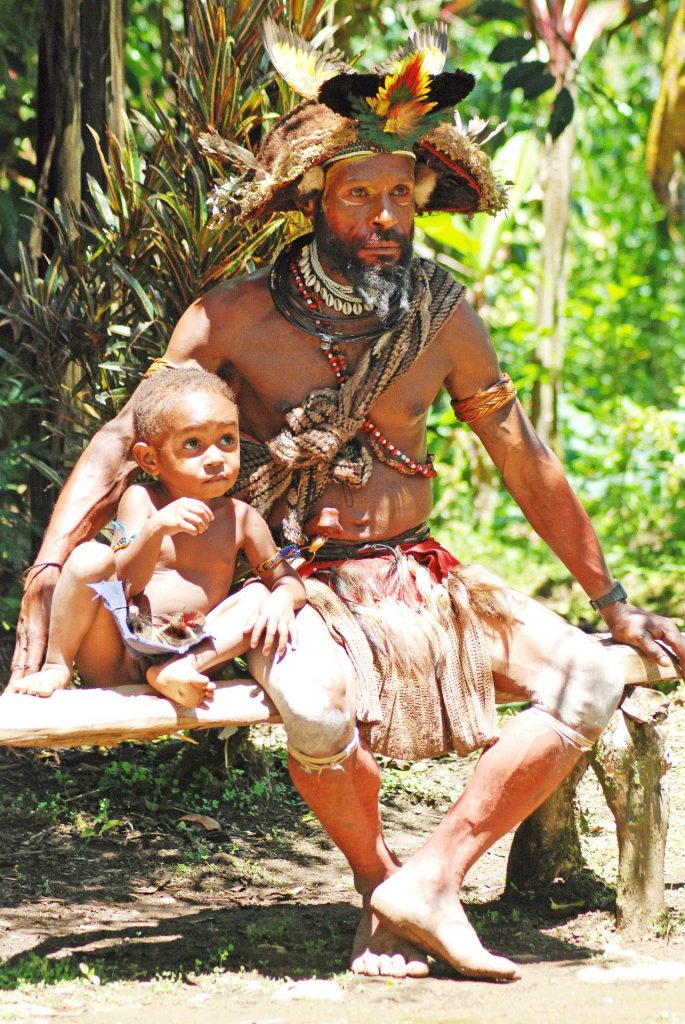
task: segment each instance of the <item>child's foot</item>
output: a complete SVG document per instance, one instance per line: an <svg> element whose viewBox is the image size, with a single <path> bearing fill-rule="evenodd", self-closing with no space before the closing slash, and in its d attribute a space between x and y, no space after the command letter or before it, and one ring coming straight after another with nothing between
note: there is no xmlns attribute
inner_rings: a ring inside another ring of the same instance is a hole
<svg viewBox="0 0 685 1024"><path fill-rule="evenodd" d="M65 666L44 666L42 670L15 681L8 685L5 693L21 693L43 697L48 697L57 690L66 689L69 685L71 678L71 671Z"/></svg>
<svg viewBox="0 0 685 1024"><path fill-rule="evenodd" d="M183 657L157 665L150 666L146 673L147 682L163 696L185 707L197 707L213 699L215 685L211 680L196 669L190 658Z"/></svg>

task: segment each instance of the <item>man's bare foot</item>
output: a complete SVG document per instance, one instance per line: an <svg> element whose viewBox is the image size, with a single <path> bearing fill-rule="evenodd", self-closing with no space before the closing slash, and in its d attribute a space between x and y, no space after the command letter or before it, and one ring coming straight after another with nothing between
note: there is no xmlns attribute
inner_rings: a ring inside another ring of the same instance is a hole
<svg viewBox="0 0 685 1024"><path fill-rule="evenodd" d="M189 657L182 657L164 663L150 666L146 672L147 683L163 696L184 707L198 707L212 700L216 686L208 677L197 670Z"/></svg>
<svg viewBox="0 0 685 1024"><path fill-rule="evenodd" d="M509 981L518 979L520 974L515 964L506 958L491 954L482 945L475 931L469 923L455 890L436 887L433 879L423 878L415 867L405 866L380 885L371 896L371 908L388 928L448 963L458 972L467 977L489 979L495 981Z"/></svg>
<svg viewBox="0 0 685 1024"><path fill-rule="evenodd" d="M48 697L58 690L65 689L69 686L71 678L71 672L66 666L58 665L45 665L40 671L10 682L4 693L21 693L43 697Z"/></svg>
<svg viewBox="0 0 685 1024"><path fill-rule="evenodd" d="M373 913L366 900L355 936L350 967L354 973L367 976L410 977L418 978L427 976L429 972L426 954L415 948L412 944L386 928Z"/></svg>

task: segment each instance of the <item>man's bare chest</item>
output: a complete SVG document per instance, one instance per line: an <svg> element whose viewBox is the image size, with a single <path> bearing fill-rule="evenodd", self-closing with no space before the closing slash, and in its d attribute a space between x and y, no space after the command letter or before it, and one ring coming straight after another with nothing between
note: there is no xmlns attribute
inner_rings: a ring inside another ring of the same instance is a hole
<svg viewBox="0 0 685 1024"><path fill-rule="evenodd" d="M299 406L310 391L322 388L338 389L341 383L335 374L340 368L340 356L344 362L343 374L353 374L360 361L364 359L372 342L344 342L336 345L338 352L326 352L319 339L295 328L274 310L274 315L263 320L250 339L244 338L239 351L226 369L229 380L236 391L241 415L241 430L261 438L270 436L282 426L287 412ZM386 427L401 424L403 428L422 421L443 384L446 368L440 345L432 342L405 373L397 377L382 391L372 397L372 413Z"/></svg>

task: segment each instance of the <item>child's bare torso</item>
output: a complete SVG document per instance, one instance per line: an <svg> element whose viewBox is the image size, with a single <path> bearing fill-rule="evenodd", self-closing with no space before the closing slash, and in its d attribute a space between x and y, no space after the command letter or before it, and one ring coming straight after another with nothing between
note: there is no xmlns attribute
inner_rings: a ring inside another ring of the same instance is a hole
<svg viewBox="0 0 685 1024"><path fill-rule="evenodd" d="M198 536L180 533L162 538L159 558L152 576L143 591L149 602L153 619L178 613L199 612L206 614L228 595L233 580L237 555L244 542L240 503L229 498L221 498L211 505L214 517L206 531ZM159 497L151 487L150 494L153 504L159 503Z"/></svg>

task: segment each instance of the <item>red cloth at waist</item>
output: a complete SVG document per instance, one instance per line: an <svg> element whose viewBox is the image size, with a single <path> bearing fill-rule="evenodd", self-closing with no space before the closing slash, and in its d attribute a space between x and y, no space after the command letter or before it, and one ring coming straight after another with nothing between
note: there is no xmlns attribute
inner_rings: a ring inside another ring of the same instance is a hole
<svg viewBox="0 0 685 1024"><path fill-rule="evenodd" d="M402 552L413 557L418 562L427 568L435 582L439 583L455 568L461 563L432 537L424 541L413 543L403 543L394 546L400 548ZM298 570L300 576L305 580L320 570L337 567L345 563L347 559L313 561L302 566ZM392 558L392 550L383 551L381 541L376 545L370 541L368 559L376 559L381 558L387 560ZM352 561L363 562L364 558L357 557Z"/></svg>

